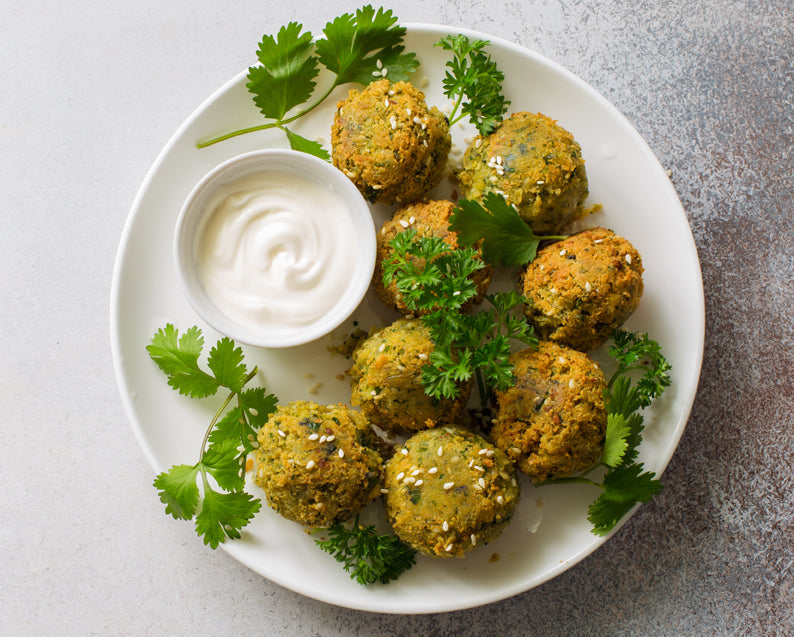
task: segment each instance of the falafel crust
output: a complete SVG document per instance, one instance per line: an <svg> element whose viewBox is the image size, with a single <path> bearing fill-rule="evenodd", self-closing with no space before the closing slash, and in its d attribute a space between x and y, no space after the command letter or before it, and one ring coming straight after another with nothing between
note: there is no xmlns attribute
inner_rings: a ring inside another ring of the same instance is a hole
<svg viewBox="0 0 794 637"><path fill-rule="evenodd" d="M439 237L453 250L459 248L457 233L449 229L449 221L455 207L452 202L445 200L434 200L423 202L417 202L404 206L396 211L391 219L384 223L377 235L377 255L372 287L375 294L383 303L405 316L413 313L407 306L399 294L395 282L387 286L383 285L383 264L394 255L394 251L389 244L399 233L414 229L417 233L417 237ZM465 305L464 309L481 302L491 280L492 270L491 265L485 264L485 267L475 272L471 278L477 288L477 295ZM477 247L479 260L482 260L481 250Z"/></svg>
<svg viewBox="0 0 794 637"><path fill-rule="evenodd" d="M369 202L387 204L411 202L421 197L441 181L451 146L451 139L447 119L436 107L428 108L424 93L409 83L401 81L393 84L384 79L372 83L362 90L351 90L347 99L339 101L331 132L332 154L333 164L350 178Z"/></svg>
<svg viewBox="0 0 794 637"><path fill-rule="evenodd" d="M526 112L518 112L510 115L489 136L477 136L465 152L458 178L462 197L481 201L484 195L491 192L503 195L508 203L515 206L519 214L536 233L558 234L568 225L585 216L583 205L588 195L588 182L580 146L569 132L545 115Z"/></svg>
<svg viewBox="0 0 794 637"><path fill-rule="evenodd" d="M436 557L461 557L476 547L494 540L508 524L520 500L520 487L513 464L505 454L478 435L459 427L441 427L418 433L409 438L385 465L384 502L387 516L397 536L418 551Z"/></svg>
<svg viewBox="0 0 794 637"><path fill-rule="evenodd" d="M622 325L638 306L643 292L643 268L641 256L629 241L604 228L591 228L545 247L539 251L535 260L529 264L521 275L520 288L525 300L525 314L540 338L551 340L582 351L589 351L603 344L614 330Z"/></svg>
<svg viewBox="0 0 794 637"><path fill-rule="evenodd" d="M257 441L255 483L263 488L269 506L284 517L307 526L327 527L335 522L343 521L360 511L379 495L382 478L382 456L377 452L378 438L363 416L345 405L321 405L307 401L297 401L278 408L259 431Z"/></svg>
<svg viewBox="0 0 794 637"><path fill-rule="evenodd" d="M551 478L564 477L584 471L598 462L601 458L606 430L607 416L604 394L606 389L605 377L599 366L584 353L550 342L541 342L538 349L524 349L510 356L516 383L503 392L497 392L495 416L490 435L497 447L503 450L534 483L541 483Z"/></svg>
<svg viewBox="0 0 794 637"><path fill-rule="evenodd" d="M427 394L421 382L422 371L435 347L428 328L418 319L399 319L390 325L372 332L370 336L359 344L353 354L353 364L350 371L351 383L351 404L358 406L372 425L392 434L407 433L454 422L467 403L471 392L471 383L462 383L457 398L433 398Z"/></svg>

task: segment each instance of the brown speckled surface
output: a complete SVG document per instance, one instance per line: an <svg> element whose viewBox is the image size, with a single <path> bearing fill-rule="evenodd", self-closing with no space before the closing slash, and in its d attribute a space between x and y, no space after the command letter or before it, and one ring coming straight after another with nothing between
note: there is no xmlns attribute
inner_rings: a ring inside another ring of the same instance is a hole
<svg viewBox="0 0 794 637"><path fill-rule="evenodd" d="M685 434L664 476L665 489L592 556L539 588L485 607L431 616L390 616L346 610L307 599L260 578L224 553L206 550L188 525L168 521L151 489L152 473L131 431L119 400L110 358L107 311L112 264L127 212L144 174L169 136L203 98L247 65L260 37L292 19L318 31L330 18L359 5L339 0L280 3L208 0L119 4L33 0L5 8L0 40L2 95L0 99L0 191L3 195L3 229L0 233L0 361L2 524L0 635L123 635L561 635L786 635L794 633L794 92L794 8L789 0L399 0L389 3L403 22L430 22L480 29L534 49L588 81L629 118L668 169L689 219L701 261L706 301L706 342L700 386Z"/></svg>

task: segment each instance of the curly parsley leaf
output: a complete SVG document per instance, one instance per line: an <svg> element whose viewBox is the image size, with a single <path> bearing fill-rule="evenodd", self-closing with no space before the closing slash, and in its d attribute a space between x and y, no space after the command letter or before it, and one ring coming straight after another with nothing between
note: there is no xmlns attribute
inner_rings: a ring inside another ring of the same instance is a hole
<svg viewBox="0 0 794 637"><path fill-rule="evenodd" d="M387 584L412 567L415 563L416 552L393 535L379 535L374 525L364 526L359 525L359 516L356 515L350 529L338 522L327 529L328 540L316 539L316 544L323 550L331 554L334 559L341 563L352 579L363 585L376 583Z"/></svg>
<svg viewBox="0 0 794 637"><path fill-rule="evenodd" d="M169 324L154 335L147 349L151 357L166 374L169 384L181 393L200 399L213 394L221 387L229 388L229 394L214 415L201 444L199 460L195 465L176 465L156 477L153 484L166 507L166 512L175 518L189 520L196 517L196 532L214 549L226 539L240 537L239 531L261 507L260 501L243 492L246 456L254 447L257 429L276 407L276 399L261 388L244 390L245 385L255 376L257 369L247 373L242 350L230 339L222 337L210 351L207 362L209 373L201 369L198 362L203 348L203 337L198 327L190 327L181 338L176 328ZM238 404L226 411L235 398Z"/></svg>
<svg viewBox="0 0 794 637"><path fill-rule="evenodd" d="M467 246L482 242L483 257L490 263L508 265L522 265L535 259L540 241L562 239L566 236L537 236L512 205L508 204L502 195L490 192L483 197L482 204L476 201L464 199L459 201L450 219L450 229L457 232L461 244Z"/></svg>
<svg viewBox="0 0 794 637"><path fill-rule="evenodd" d="M522 304L521 297L514 292L486 295L490 308L471 313L462 311L467 303L477 296L477 289L471 276L485 266L473 247L453 249L438 237L419 237L414 229L399 233L390 243L394 253L384 262L383 280L385 285L394 284L409 309L421 315L420 319L429 329L435 347L422 371L421 381L427 395L437 398L458 396L461 383L475 375L483 404L489 402L491 391L505 389L513 383L513 377L509 359L509 340L513 337L533 346L537 342L530 324L510 312Z"/></svg>
<svg viewBox="0 0 794 637"><path fill-rule="evenodd" d="M502 83L505 75L499 70L497 65L484 50L490 43L486 40L471 40L466 36L460 34L446 36L434 45L452 53L452 57L446 64L447 70L442 83L444 94L453 101L453 107L449 116L450 126L466 116L475 127L484 136L492 132L502 120L510 101L506 100L502 93Z"/></svg>
<svg viewBox="0 0 794 637"><path fill-rule="evenodd" d="M238 130L198 143L197 147L202 148L239 135L272 128L280 128L285 132L292 149L312 154L326 160L331 158L320 143L304 138L288 129L286 125L302 117L324 102L337 86L350 82L366 85L373 81L387 77L393 81L406 80L419 64L414 53L405 53L402 43L406 30L396 25L397 19L390 10L374 9L369 4L352 14L346 13L327 24L323 32L324 37L315 42L310 31L304 31L301 24L292 22L280 28L276 36L264 35L257 52L259 64L249 68L246 86L257 108L270 121ZM331 78L319 95L315 94L316 80L322 66L330 72Z"/></svg>

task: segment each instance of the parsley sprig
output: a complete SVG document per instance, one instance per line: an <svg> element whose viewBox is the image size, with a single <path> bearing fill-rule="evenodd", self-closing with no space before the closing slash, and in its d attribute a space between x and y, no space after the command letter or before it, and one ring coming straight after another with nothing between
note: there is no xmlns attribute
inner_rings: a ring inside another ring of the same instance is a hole
<svg viewBox="0 0 794 637"><path fill-rule="evenodd" d="M387 76L392 81L406 80L419 64L414 53L405 53L402 42L406 29L397 25L397 19L391 11L366 5L353 14L345 13L327 24L323 31L324 37L314 42L311 31L304 31L301 24L292 22L280 28L276 36L265 35L259 45L257 57L260 64L249 68L246 86L259 110L269 121L265 123L235 131L198 143L196 147L203 148L227 139L251 132L273 128L282 129L286 134L291 148L312 154L327 160L331 157L319 142L307 139L288 129L287 125L312 111L324 101L337 86L351 82L364 85ZM332 80L319 95L315 96L316 80L322 67L331 73Z"/></svg>
<svg viewBox="0 0 794 637"><path fill-rule="evenodd" d="M318 531L328 533L328 539L315 539L316 544L323 550L331 554L358 583L364 585L376 583L386 584L395 579L415 564L416 551L406 545L393 535L380 535L374 525L365 526L359 525L359 515L356 515L350 529L338 522L327 529Z"/></svg>
<svg viewBox="0 0 794 637"><path fill-rule="evenodd" d="M156 332L147 348L150 357L166 375L169 385L181 394L194 398L204 398L215 395L221 388L230 391L217 410L202 440L198 462L193 465L176 465L155 477L154 484L167 513L176 519L195 520L196 533L214 549L228 538L240 538L240 532L261 508L261 501L244 492L246 456L254 449L257 431L275 409L277 400L262 388L243 389L256 374L256 367L249 372L243 362L243 352L231 339L224 337L210 350L207 362L208 372L200 368L199 361L204 343L201 330L194 326L181 335L172 324Z"/></svg>
<svg viewBox="0 0 794 637"><path fill-rule="evenodd" d="M462 245L473 245L481 241L483 256L489 263L507 265L523 265L535 259L540 241L565 239L563 235L537 236L520 216L514 207L508 203L502 195L491 192L484 196L482 202L464 199L458 201L450 220L450 229L458 233L458 239Z"/></svg>
<svg viewBox="0 0 794 637"><path fill-rule="evenodd" d="M491 43L486 40L470 40L466 35L459 34L446 36L434 45L453 53L452 58L446 63L447 71L442 83L444 94L454 102L449 117L450 126L467 116L483 137L492 132L502 120L510 101L506 100L502 93L502 83L505 77L496 64L484 50Z"/></svg>
<svg viewBox="0 0 794 637"><path fill-rule="evenodd" d="M522 318L511 311L523 304L520 296L514 291L485 295L490 307L473 313L463 311L466 304L476 296L477 289L471 275L486 266L473 247L453 249L439 237L419 237L414 229L399 233L390 243L393 253L384 263L383 282L387 286L394 282L407 307L420 315L423 323L429 328L435 347L422 371L421 380L427 394L435 398L457 396L461 384L475 376L483 406L487 406L492 391L507 389L514 381L509 359L511 338L532 346L537 344L532 327Z"/></svg>
<svg viewBox="0 0 794 637"><path fill-rule="evenodd" d="M644 427L643 409L649 406L670 385L671 379L668 373L671 368L662 353L659 344L647 336L619 329L612 333L609 354L618 363L608 383L607 394L607 429L603 454L599 466L605 466L607 470L600 483L585 476L555 479L546 483L584 483L601 488L601 494L589 508L588 520L592 523L594 535L606 535L638 503L647 502L661 491L662 485L653 472L646 471L643 464L636 461Z"/></svg>

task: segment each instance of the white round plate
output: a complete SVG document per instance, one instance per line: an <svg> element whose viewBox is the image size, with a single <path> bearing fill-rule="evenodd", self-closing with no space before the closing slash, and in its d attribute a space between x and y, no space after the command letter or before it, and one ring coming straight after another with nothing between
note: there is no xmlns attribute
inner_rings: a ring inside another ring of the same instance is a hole
<svg viewBox="0 0 794 637"><path fill-rule="evenodd" d="M491 40L490 52L505 74L504 90L513 111L543 112L573 133L584 151L590 186L590 202L603 204L603 209L587 219L588 225L605 225L630 240L644 257L646 293L626 328L646 333L659 342L672 367L673 385L648 411L640 459L648 469L662 473L678 443L691 410L700 371L704 332L704 305L699 261L685 214L664 169L629 122L591 87L543 57L504 40L470 31L427 25L407 25L406 50L416 52L421 64L413 80L426 92L428 104L444 107L448 102L440 90L448 53L432 45L450 32ZM110 325L114 362L122 399L140 444L157 473L175 464L196 463L203 434L222 397L193 401L172 390L145 350L154 332L171 322L181 331L198 324L205 335L205 354L219 336L200 321L181 293L172 257L173 230L182 203L196 182L213 167L234 155L264 147L287 147L283 133L272 130L245 135L199 150L195 143L225 132L263 122L245 87L245 71L212 94L175 133L149 171L134 202L122 235L113 278ZM268 579L304 595L341 606L388 613L424 613L455 610L493 602L533 588L576 564L607 540L591 534L586 507L598 496L597 489L582 485L532 486L524 481L521 505L509 527L497 540L462 559L441 560L420 556L415 567L388 585L361 586L349 578L338 563L315 546L314 539L295 524L278 516L265 506L237 541L229 541L222 547L242 563ZM327 339L300 347L275 350L244 348L247 363L262 370L257 380L284 403L300 399L328 403L349 401L350 387L343 375L350 362L342 356L329 354ZM300 135L321 137L328 148L334 104L351 87L342 87L323 106L294 127ZM364 329L385 323L392 315L369 295L353 316ZM461 151L473 130L455 125L452 139ZM366 510L366 521L382 519L379 502ZM354 328L349 320L333 337L336 345ZM391 210L373 207L377 228ZM261 489L249 483L250 492L264 499Z"/></svg>

